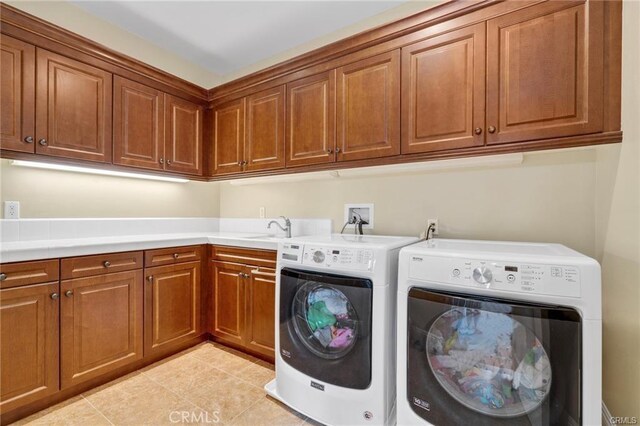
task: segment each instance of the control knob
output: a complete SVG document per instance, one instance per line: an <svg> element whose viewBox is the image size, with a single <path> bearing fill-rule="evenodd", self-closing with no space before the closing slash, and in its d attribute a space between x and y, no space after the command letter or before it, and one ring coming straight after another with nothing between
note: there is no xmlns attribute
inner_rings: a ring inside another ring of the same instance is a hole
<svg viewBox="0 0 640 426"><path fill-rule="evenodd" d="M325 259L325 255L322 251L318 250L313 253L313 258L314 262L318 263L322 263Z"/></svg>
<svg viewBox="0 0 640 426"><path fill-rule="evenodd" d="M487 284L491 282L493 277L490 269L486 267L482 266L478 267L473 270L473 277L475 281L481 284Z"/></svg>

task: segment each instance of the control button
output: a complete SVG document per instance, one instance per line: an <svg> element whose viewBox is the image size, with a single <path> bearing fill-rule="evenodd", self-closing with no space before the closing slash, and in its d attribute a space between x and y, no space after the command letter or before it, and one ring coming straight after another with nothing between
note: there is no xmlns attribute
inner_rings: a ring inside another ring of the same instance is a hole
<svg viewBox="0 0 640 426"><path fill-rule="evenodd" d="M457 269L453 269L452 274L455 277L459 277L461 272L460 270L456 268Z"/></svg>
<svg viewBox="0 0 640 426"><path fill-rule="evenodd" d="M338 258L335 254L333 257L333 262L337 262L338 260Z"/></svg>
<svg viewBox="0 0 640 426"><path fill-rule="evenodd" d="M516 278L514 274L508 274L507 277L507 281L510 283L514 282Z"/></svg>
<svg viewBox="0 0 640 426"><path fill-rule="evenodd" d="M486 267L482 266L478 267L473 270L473 277L475 281L481 284L486 284L490 283L493 277L492 274L491 270Z"/></svg>
<svg viewBox="0 0 640 426"><path fill-rule="evenodd" d="M318 250L313 253L313 261L317 263L322 263L325 259L325 255L322 251Z"/></svg>

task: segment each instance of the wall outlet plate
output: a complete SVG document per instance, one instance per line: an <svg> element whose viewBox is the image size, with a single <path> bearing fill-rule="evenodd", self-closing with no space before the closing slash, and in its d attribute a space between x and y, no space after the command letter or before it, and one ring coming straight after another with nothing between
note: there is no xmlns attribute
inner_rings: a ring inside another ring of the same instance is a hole
<svg viewBox="0 0 640 426"><path fill-rule="evenodd" d="M352 228L356 225L353 220L354 217L360 217L368 223L363 225L363 229L374 229L374 204L370 203L365 203L363 204L345 204L344 211L344 223L349 222L348 228Z"/></svg>
<svg viewBox="0 0 640 426"><path fill-rule="evenodd" d="M20 205L19 201L4 201L4 219L19 219L20 217Z"/></svg>

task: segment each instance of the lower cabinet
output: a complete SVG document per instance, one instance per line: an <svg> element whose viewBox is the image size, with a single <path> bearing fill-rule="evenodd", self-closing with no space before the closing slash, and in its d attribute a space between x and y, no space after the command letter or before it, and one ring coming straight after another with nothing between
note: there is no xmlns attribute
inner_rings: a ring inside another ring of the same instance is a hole
<svg viewBox="0 0 640 426"><path fill-rule="evenodd" d="M273 359L275 344L275 269L260 267L230 262L214 261L212 267L214 314L212 334L220 340Z"/></svg>
<svg viewBox="0 0 640 426"><path fill-rule="evenodd" d="M61 387L66 388L116 369L143 357L143 306L142 270L123 272L61 281L61 327L60 340L61 362Z"/></svg>
<svg viewBox="0 0 640 426"><path fill-rule="evenodd" d="M1 374L0 393L0 414L57 392L59 387L59 322L59 282L48 283L0 290L0 370Z"/></svg>
<svg viewBox="0 0 640 426"><path fill-rule="evenodd" d="M145 356L151 355L169 350L184 342L193 338L200 334L200 284L201 262L193 262L163 266L145 269L146 280L144 295L145 299L144 328L145 341L144 346Z"/></svg>

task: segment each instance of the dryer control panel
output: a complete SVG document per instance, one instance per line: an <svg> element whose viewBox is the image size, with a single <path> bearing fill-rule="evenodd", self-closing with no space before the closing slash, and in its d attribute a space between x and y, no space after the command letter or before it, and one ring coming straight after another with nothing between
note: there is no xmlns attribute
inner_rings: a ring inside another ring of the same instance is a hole
<svg viewBox="0 0 640 426"><path fill-rule="evenodd" d="M329 268L334 268L363 271L371 271L374 266L374 254L372 250L356 248L341 248L313 245L305 245L302 254L302 264L306 265L321 266Z"/></svg>
<svg viewBox="0 0 640 426"><path fill-rule="evenodd" d="M572 297L580 297L580 272L578 267L571 266L498 261L412 255L410 259L409 278L424 281L433 281L455 285L479 287L501 291L531 293Z"/></svg>

